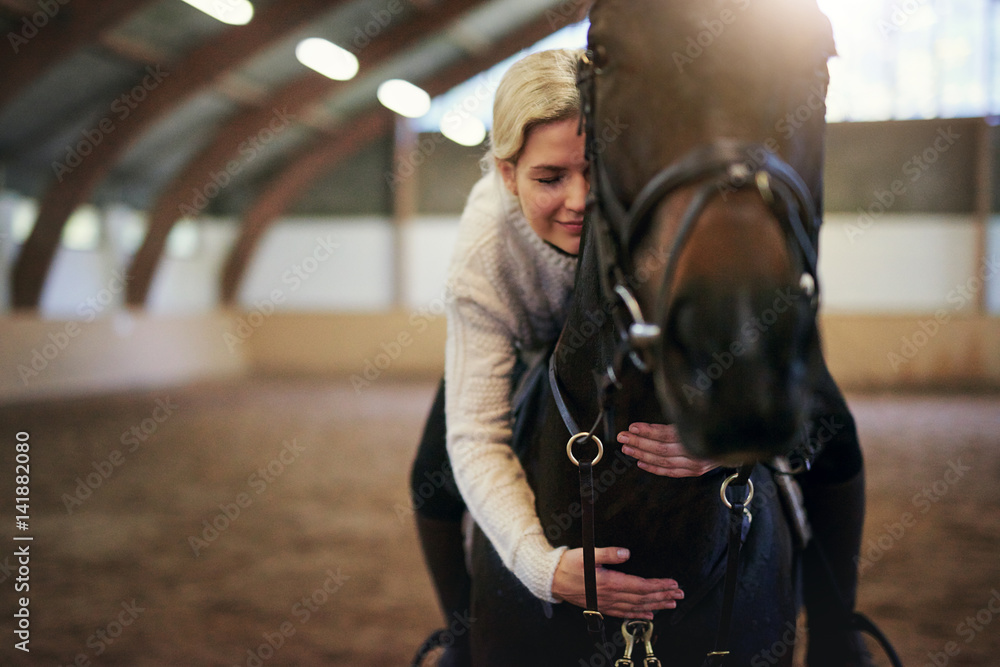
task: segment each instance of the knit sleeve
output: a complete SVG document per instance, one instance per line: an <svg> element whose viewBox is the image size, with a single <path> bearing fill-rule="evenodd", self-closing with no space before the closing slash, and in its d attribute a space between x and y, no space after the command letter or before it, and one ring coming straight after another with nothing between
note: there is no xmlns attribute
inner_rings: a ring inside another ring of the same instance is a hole
<svg viewBox="0 0 1000 667"><path fill-rule="evenodd" d="M481 294L478 298L457 298L449 305L446 356L447 447L456 482L472 516L496 549L503 562L536 597L553 602L551 587L556 568L566 547L553 548L546 538L535 508L535 499L520 462L511 449L512 425L511 391L516 353L510 332L482 304L490 298Z"/></svg>

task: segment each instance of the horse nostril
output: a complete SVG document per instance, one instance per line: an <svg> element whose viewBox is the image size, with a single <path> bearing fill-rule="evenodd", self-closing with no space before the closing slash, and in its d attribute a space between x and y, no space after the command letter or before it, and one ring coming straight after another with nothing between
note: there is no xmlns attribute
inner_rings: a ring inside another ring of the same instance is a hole
<svg viewBox="0 0 1000 667"><path fill-rule="evenodd" d="M671 306L667 320L667 327L666 344L674 346L677 350L686 356L693 350L697 342L697 333L695 308L693 303L685 298L677 301Z"/></svg>

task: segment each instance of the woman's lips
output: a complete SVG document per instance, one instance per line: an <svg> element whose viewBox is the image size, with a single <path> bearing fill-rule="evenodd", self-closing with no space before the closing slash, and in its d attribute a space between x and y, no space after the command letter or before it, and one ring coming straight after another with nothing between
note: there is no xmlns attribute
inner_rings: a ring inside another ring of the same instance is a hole
<svg viewBox="0 0 1000 667"><path fill-rule="evenodd" d="M575 233L581 233L583 226L583 219L578 221L556 221L568 231Z"/></svg>

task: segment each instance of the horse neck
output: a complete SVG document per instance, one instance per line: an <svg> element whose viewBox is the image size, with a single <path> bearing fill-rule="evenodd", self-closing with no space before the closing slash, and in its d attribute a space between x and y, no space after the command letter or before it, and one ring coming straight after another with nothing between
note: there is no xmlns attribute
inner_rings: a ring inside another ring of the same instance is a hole
<svg viewBox="0 0 1000 667"><path fill-rule="evenodd" d="M598 276L599 269L597 255L589 233L592 225L588 225L581 247L572 303L555 351L557 374L571 411L583 428L583 422L591 422L599 409L597 398L596 370L605 367L609 363L614 328L604 300Z"/></svg>
<svg viewBox="0 0 1000 667"><path fill-rule="evenodd" d="M611 308L606 302L599 277L601 269L596 246L590 234L595 225L591 222L583 240L571 307L556 349L557 373L566 400L580 427L589 428L601 407L599 403L600 384L613 358L618 339ZM615 391L614 401L619 419L626 419L631 415L641 415L650 420L658 413L649 377L641 374L627 360L617 372L622 386Z"/></svg>

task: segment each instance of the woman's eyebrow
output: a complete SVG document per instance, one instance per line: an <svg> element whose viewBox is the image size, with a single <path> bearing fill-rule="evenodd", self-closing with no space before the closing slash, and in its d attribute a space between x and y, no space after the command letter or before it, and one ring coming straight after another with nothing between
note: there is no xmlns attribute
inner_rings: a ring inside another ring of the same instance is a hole
<svg viewBox="0 0 1000 667"><path fill-rule="evenodd" d="M546 165L534 165L529 168L533 171L560 172L566 170L566 167L562 166L554 165Z"/></svg>

